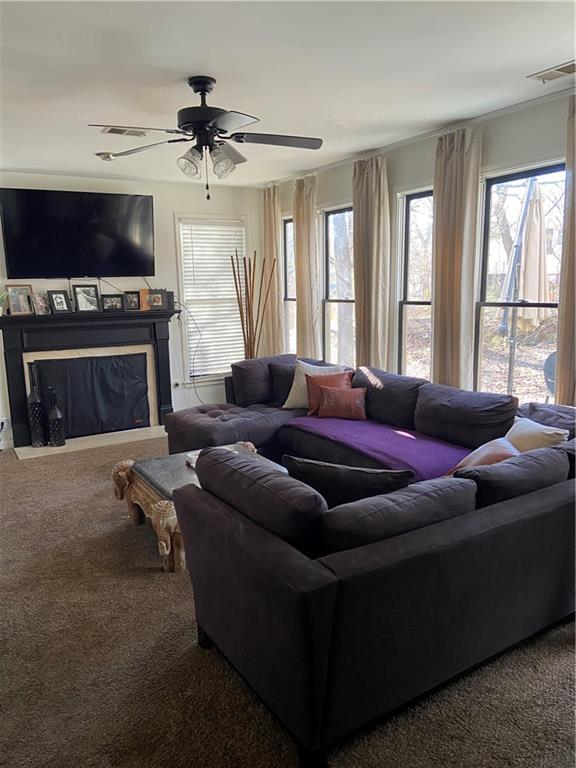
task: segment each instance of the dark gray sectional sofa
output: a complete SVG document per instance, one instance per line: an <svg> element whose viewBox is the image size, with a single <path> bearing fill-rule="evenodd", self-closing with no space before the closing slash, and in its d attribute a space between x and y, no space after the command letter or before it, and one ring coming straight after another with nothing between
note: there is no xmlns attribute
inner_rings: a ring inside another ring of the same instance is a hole
<svg viewBox="0 0 576 768"><path fill-rule="evenodd" d="M459 470L448 479L436 464L434 479L421 478L427 468L411 456L421 476L407 488L329 508L321 494L275 467L216 447L201 452L196 470L202 487L186 486L173 495L194 591L199 641L204 648L214 643L297 740L303 766L326 766L327 750L341 739L574 612L574 442L565 446L531 451L496 465ZM517 414L512 398L464 392L365 368L355 373L354 385L367 387L368 432L338 433L314 422L331 422L280 409L288 390L293 356L240 363L226 384L231 402L172 415L166 424L172 452L250 439L262 452L277 456L289 452L352 466L387 467L380 445L397 434L432 451L449 445L464 455L487 440L503 435ZM550 410L539 416L554 421L559 412ZM387 461L392 460L403 444L397 442ZM365 447L373 438L377 448Z"/></svg>
<svg viewBox="0 0 576 768"><path fill-rule="evenodd" d="M368 421L358 422L308 417L303 410L287 410L282 408L291 386L296 357L292 354L244 361L232 365L232 375L226 380L227 402L196 407L171 414L165 419L170 452L175 453L244 441L253 442L261 453L275 459L283 453L291 453L309 458L371 468L414 469L418 481L443 475L473 449L491 439L504 435L516 417L517 401L512 396L472 392L431 384L427 380L387 373L371 368L358 369L354 374L353 386L367 388L366 405Z"/></svg>
<svg viewBox="0 0 576 768"><path fill-rule="evenodd" d="M525 468L523 454L502 473L502 465L459 471L460 477L424 481L395 492L330 509L312 488L254 459L214 447L201 453L196 469L203 489L191 485L175 491L175 502L193 587L200 645L207 648L213 642L297 740L303 766L326 766L327 750L342 738L574 612L574 485L566 452L559 448L540 449Z"/></svg>

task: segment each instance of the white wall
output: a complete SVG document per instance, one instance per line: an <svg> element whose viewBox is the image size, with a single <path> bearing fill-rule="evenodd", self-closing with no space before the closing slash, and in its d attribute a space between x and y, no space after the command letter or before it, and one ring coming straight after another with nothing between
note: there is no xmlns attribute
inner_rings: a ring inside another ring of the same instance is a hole
<svg viewBox="0 0 576 768"><path fill-rule="evenodd" d="M566 146L566 125L568 110L568 95L532 106L528 105L503 114L498 114L478 122L482 135L482 168L485 175L494 175L512 169L546 164L564 158ZM386 155L391 198L397 193L414 191L432 186L436 137L409 140L396 147L381 150ZM318 172L318 202L319 208L352 203L352 175L353 157L349 162ZM291 214L293 181L285 181L280 184L282 215Z"/></svg>
<svg viewBox="0 0 576 768"><path fill-rule="evenodd" d="M3 173L0 177L0 185L6 187L122 193L153 195L154 201L156 276L148 279L152 287L161 287L178 293L178 270L175 225L175 213L199 217L245 218L248 252L260 249L260 189L233 187L222 184L211 186L211 201L206 201L203 186L195 183L169 183L107 180L99 178L82 178L21 173ZM174 387L172 395L174 410L198 404L194 387L181 385L188 380L183 359L183 325L174 317L170 326L171 374ZM196 386L200 398L205 402L224 401L223 383L213 382ZM0 343L0 417L8 415L9 410L3 350ZM145 287L145 283L139 278L112 278L111 282L123 290ZM67 280L17 280L31 284L37 289L67 287ZM6 278L4 255L0 250L0 289L4 285ZM107 286L103 284L103 292L115 292ZM10 434L3 444L10 445Z"/></svg>
<svg viewBox="0 0 576 768"><path fill-rule="evenodd" d="M544 165L564 160L567 140L566 133L568 109L568 94L550 101L526 105L479 119L478 125L482 135L482 176L487 177L525 168ZM395 147L382 148L387 160L391 213L391 232L392 250L395 260L392 277L399 285L396 275L400 267L402 234L398 226L399 210L403 205L403 194L432 188L436 142L436 135L408 141ZM351 161L318 172L318 209L351 204L353 159ZM291 216L292 206L293 180L280 183L282 216Z"/></svg>

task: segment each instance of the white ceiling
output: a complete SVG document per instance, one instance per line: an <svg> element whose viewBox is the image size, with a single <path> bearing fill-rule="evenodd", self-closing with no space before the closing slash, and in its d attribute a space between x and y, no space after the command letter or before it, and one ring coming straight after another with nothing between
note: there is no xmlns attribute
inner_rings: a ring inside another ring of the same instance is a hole
<svg viewBox="0 0 576 768"><path fill-rule="evenodd" d="M210 74L219 80L211 104L260 116L261 122L252 130L323 137L325 144L318 152L251 145L241 149L250 158L225 183L255 185L327 164L355 153L390 143L570 86L565 79L544 86L524 76L574 58L574 5L568 2L14 2L1 4L2 67L0 156L2 169L149 180L184 181L174 162L183 151L171 145L106 164L93 155L98 150L118 151L159 139L152 133L144 140L100 134L89 122L175 127L177 109L198 103L185 81L190 74Z"/></svg>

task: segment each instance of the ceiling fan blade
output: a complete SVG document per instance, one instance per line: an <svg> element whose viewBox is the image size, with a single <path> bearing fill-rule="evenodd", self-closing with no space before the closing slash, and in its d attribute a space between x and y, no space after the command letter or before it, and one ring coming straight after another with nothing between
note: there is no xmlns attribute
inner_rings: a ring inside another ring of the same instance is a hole
<svg viewBox="0 0 576 768"><path fill-rule="evenodd" d="M94 153L103 160L110 161L120 157L132 155L160 145L171 143L188 142L194 140L191 138L184 138L180 139L172 139L160 142L157 142L139 147L119 152L102 152Z"/></svg>
<svg viewBox="0 0 576 768"><path fill-rule="evenodd" d="M124 126L105 124L87 124L91 127L107 128L114 129L118 129L119 132L124 131L128 131L132 130L137 131L153 131L166 133L171 134L183 134L183 132L178 129L163 129L146 127L128 126Z"/></svg>
<svg viewBox="0 0 576 768"><path fill-rule="evenodd" d="M229 111L215 118L210 124L219 131L230 132L251 124L259 122L258 118L245 114L234 111Z"/></svg>
<svg viewBox="0 0 576 768"><path fill-rule="evenodd" d="M239 143L250 143L270 145L309 149L318 149L323 145L323 140L318 138L268 134L254 133L235 133L227 138Z"/></svg>
<svg viewBox="0 0 576 768"><path fill-rule="evenodd" d="M229 144L224 142L218 142L217 146L218 146L225 155L236 165L246 162L247 158L242 155L239 151Z"/></svg>

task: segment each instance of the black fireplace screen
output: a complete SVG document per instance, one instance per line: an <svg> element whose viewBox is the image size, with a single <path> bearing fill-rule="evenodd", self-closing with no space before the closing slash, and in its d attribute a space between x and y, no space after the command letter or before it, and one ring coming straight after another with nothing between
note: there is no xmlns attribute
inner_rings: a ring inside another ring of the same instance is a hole
<svg viewBox="0 0 576 768"><path fill-rule="evenodd" d="M59 406L63 412L66 437L70 438L150 426L150 416L148 394L146 353L108 356L39 360L34 363L38 372L39 386L44 404L49 402L48 387L52 386L56 391Z"/></svg>

